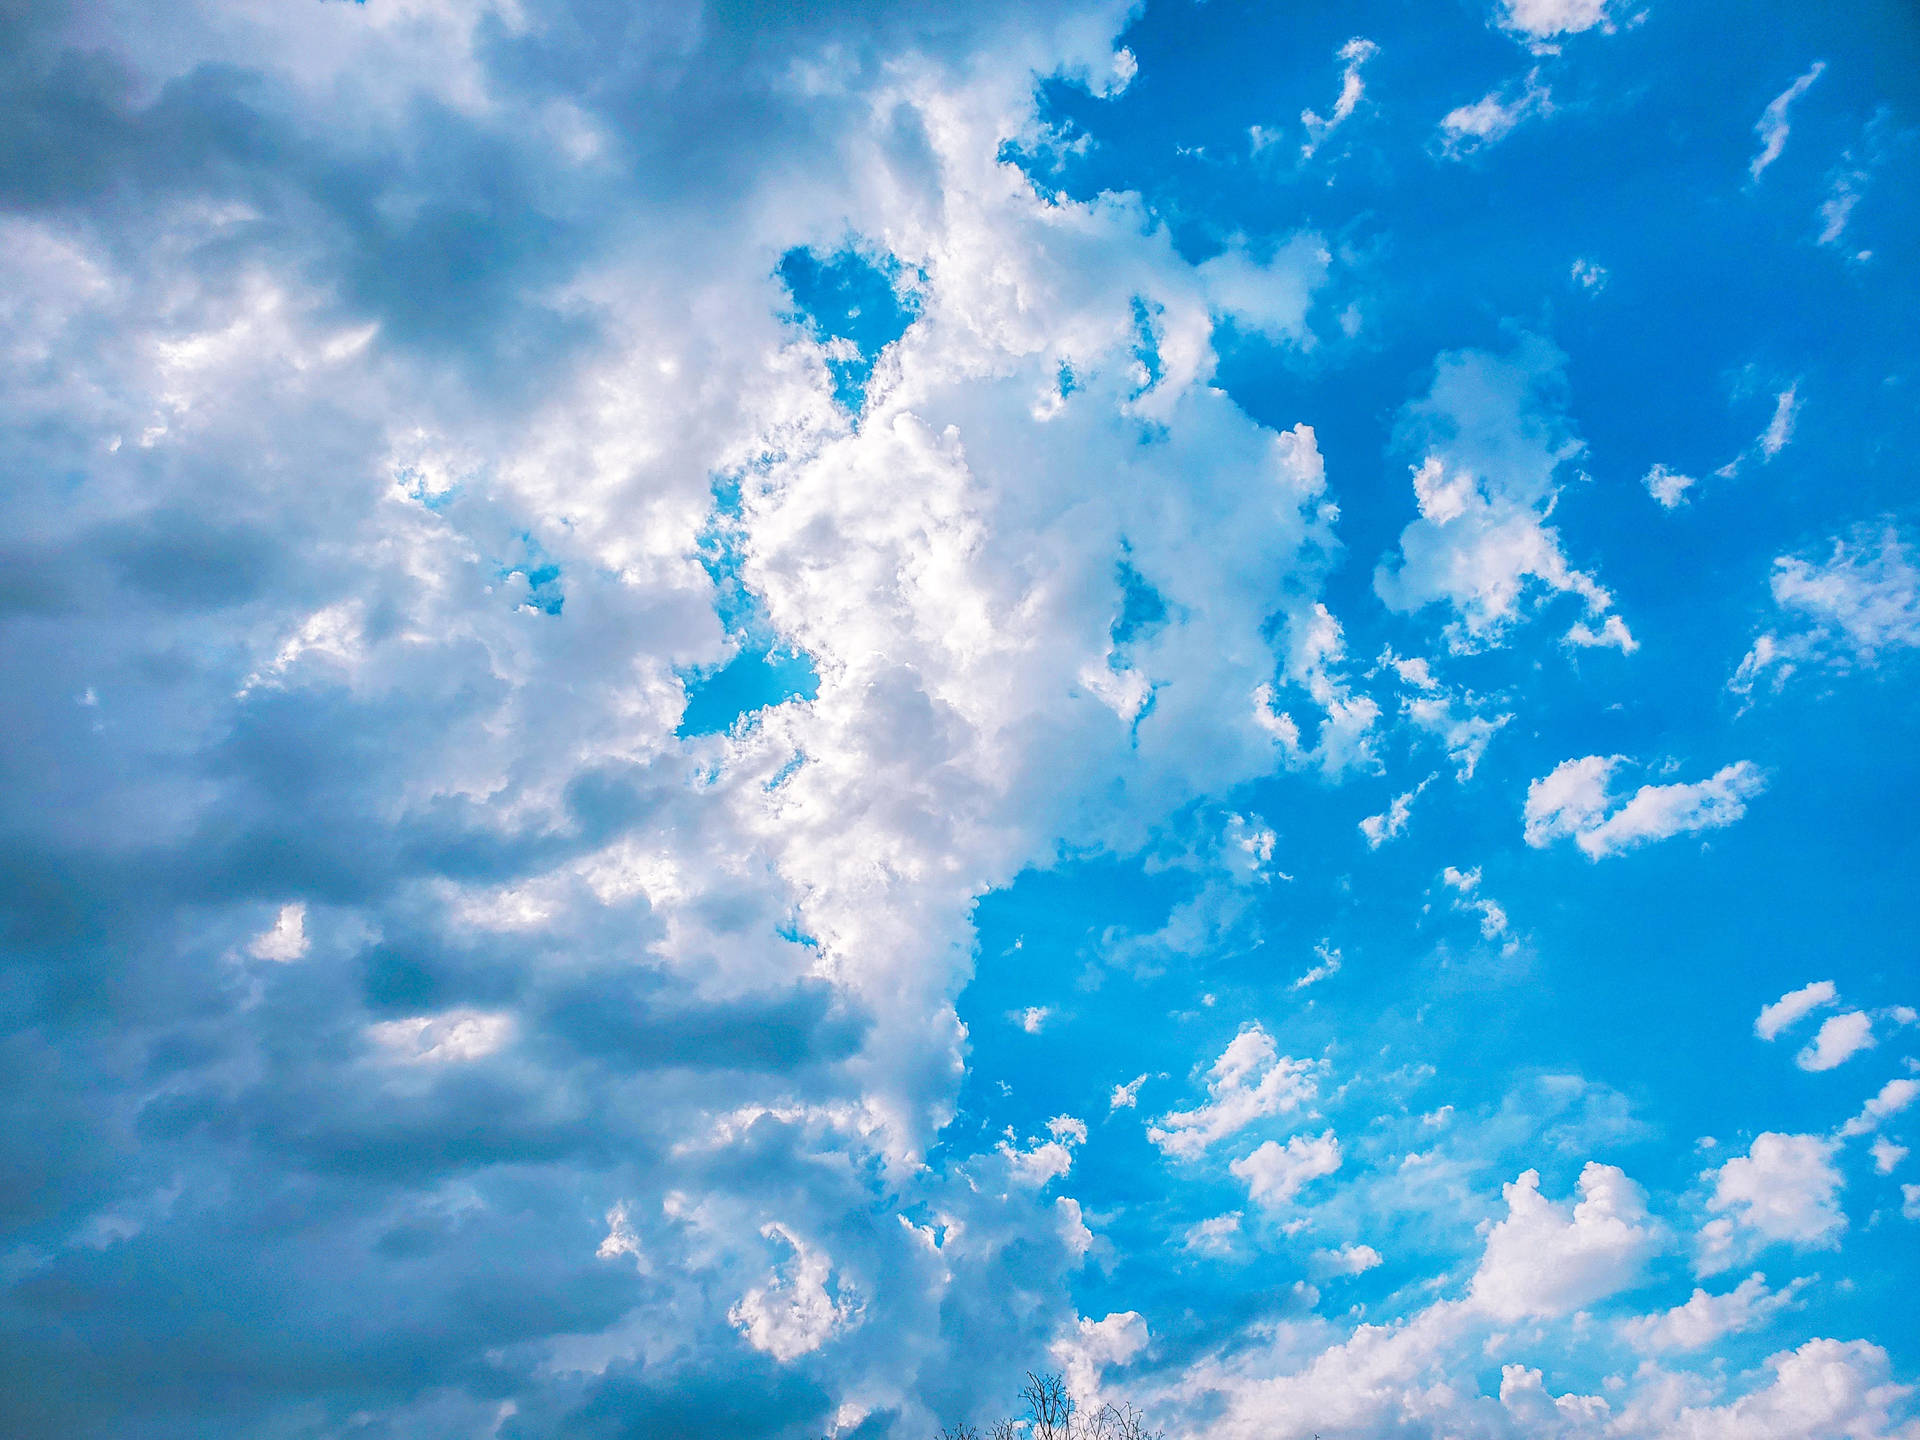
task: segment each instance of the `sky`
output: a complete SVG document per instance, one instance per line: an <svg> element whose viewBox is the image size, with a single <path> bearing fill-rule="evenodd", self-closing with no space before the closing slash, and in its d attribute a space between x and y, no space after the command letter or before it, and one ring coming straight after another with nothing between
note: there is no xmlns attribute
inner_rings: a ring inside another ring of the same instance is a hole
<svg viewBox="0 0 1920 1440"><path fill-rule="evenodd" d="M119 1440L911 1440L1006 1413L1026 1369L1061 1372L1085 1405L1130 1401L1173 1440L1920 1440L1920 850L1920 17L1902 1L1507 0L608 3L604 0L39 0L0 11L0 992L0 1433Z"/></svg>

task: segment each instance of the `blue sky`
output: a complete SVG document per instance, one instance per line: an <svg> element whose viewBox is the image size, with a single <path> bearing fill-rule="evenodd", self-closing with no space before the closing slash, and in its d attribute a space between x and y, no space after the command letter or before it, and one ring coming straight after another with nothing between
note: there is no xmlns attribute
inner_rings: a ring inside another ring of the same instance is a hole
<svg viewBox="0 0 1920 1440"><path fill-rule="evenodd" d="M1913 1440L1920 1435L1920 998L1911 813L1919 793L1920 27L1911 8L1556 0L1264 7L1224 2L711 6L448 0L140 5L33 5L0 22L1 677L11 701L0 766L0 1431L24 1437L916 1437L1004 1412L1026 1368L1060 1370L1087 1404L1129 1399L1171 1436L1344 1440Z"/></svg>

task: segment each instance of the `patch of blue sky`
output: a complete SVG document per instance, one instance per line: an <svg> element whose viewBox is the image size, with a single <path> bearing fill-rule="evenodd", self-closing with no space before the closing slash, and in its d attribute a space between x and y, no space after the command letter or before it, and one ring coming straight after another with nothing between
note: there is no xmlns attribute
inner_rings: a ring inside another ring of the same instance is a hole
<svg viewBox="0 0 1920 1440"><path fill-rule="evenodd" d="M854 241L825 255L805 247L792 248L782 256L776 271L794 301L793 320L807 329L826 349L826 362L837 402L857 417L863 409L870 377L881 353L904 334L918 312L919 299L911 277L897 258L884 252L873 253Z"/></svg>
<svg viewBox="0 0 1920 1440"><path fill-rule="evenodd" d="M741 578L740 532L741 476L721 476L713 485L714 510L700 543L699 557L713 585L715 608L735 653L721 665L682 672L687 702L677 734L683 738L728 732L745 717L792 699L810 700L818 694L818 677L810 657L777 635L762 601Z"/></svg>

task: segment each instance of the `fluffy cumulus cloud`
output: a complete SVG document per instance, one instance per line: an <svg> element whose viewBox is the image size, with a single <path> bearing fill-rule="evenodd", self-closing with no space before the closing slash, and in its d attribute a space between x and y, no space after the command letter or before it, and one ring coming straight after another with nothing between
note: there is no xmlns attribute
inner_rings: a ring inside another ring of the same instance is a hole
<svg viewBox="0 0 1920 1440"><path fill-rule="evenodd" d="M1659 1248L1659 1229L1649 1220L1642 1191L1618 1168L1589 1161L1577 1179L1578 1200L1570 1204L1553 1202L1541 1193L1539 1172L1530 1170L1502 1189L1509 1213L1489 1232L1485 1253L1469 1287L1472 1304L1501 1320L1560 1315L1587 1306L1634 1284L1647 1260Z"/></svg>
<svg viewBox="0 0 1920 1440"><path fill-rule="evenodd" d="M1525 336L1507 356L1470 350L1440 357L1429 393L1409 405L1401 421L1402 443L1420 456L1411 473L1418 516L1401 534L1398 553L1376 571L1374 588L1390 608L1411 612L1438 603L1451 613L1446 633L1451 649L1463 653L1497 643L1543 599L1562 592L1579 598L1588 622L1604 626L1613 619L1611 595L1595 578L1570 564L1557 529L1545 523L1561 491L1561 471L1585 451L1565 418L1564 356L1544 340ZM1630 643L1623 621L1607 640L1584 643Z"/></svg>
<svg viewBox="0 0 1920 1440"><path fill-rule="evenodd" d="M1766 1132L1755 1137L1746 1155L1734 1156L1709 1175L1714 1183L1707 1207L1720 1216L1703 1227L1700 1260L1701 1273L1714 1273L1729 1266L1746 1245L1782 1242L1801 1248L1832 1247L1848 1224L1838 1200L1845 1181L1835 1162L1838 1142L1817 1136Z"/></svg>
<svg viewBox="0 0 1920 1440"><path fill-rule="evenodd" d="M1524 838L1529 847L1542 848L1568 837L1591 859L1596 860L1656 841L1731 825L1745 815L1747 802L1766 790L1766 777L1751 761L1734 762L1699 782L1643 785L1624 799L1614 791L1613 778L1625 759L1620 756L1589 756L1563 762L1548 775L1530 783L1524 807Z"/></svg>
<svg viewBox="0 0 1920 1440"><path fill-rule="evenodd" d="M1836 1003L1838 992L1832 980L1815 981L1783 995L1779 1000L1763 1006L1754 1023L1754 1032L1761 1040L1770 1041L1815 1010Z"/></svg>
<svg viewBox="0 0 1920 1440"><path fill-rule="evenodd" d="M1207 1099L1196 1107L1168 1112L1147 1129L1148 1138L1168 1156L1181 1159L1197 1158L1211 1146L1234 1135L1257 1120L1291 1114L1310 1103L1317 1093L1321 1067L1317 1062L1280 1055L1272 1037L1258 1022L1244 1026L1204 1074Z"/></svg>
<svg viewBox="0 0 1920 1440"><path fill-rule="evenodd" d="M1228 1167L1231 1173L1246 1183L1252 1202L1267 1208L1283 1208L1294 1202L1301 1189L1311 1181L1338 1171L1341 1161L1340 1145L1333 1131L1329 1130L1318 1136L1294 1136L1283 1145L1270 1139Z"/></svg>

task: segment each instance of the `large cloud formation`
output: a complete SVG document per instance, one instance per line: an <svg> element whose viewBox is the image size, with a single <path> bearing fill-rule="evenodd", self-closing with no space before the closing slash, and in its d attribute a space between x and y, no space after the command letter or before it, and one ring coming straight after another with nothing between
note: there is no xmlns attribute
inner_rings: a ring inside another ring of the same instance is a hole
<svg viewBox="0 0 1920 1440"><path fill-rule="evenodd" d="M1289 765L1330 777L1367 763L1377 705L1349 689L1325 586L1339 543L1315 430L1254 420L1215 382L1215 318L1297 345L1330 254L1317 234L1195 266L1133 196L1077 201L1038 189L1002 149L1045 142L1037 80L1115 95L1134 77L1125 3L628 6L519 0L10 8L0 75L5 505L0 671L12 703L0 798L7 1032L0 1044L0 1429L17 1436L919 1435L1047 1354L1085 1383L1151 1354L1151 1318L1078 1315L1066 1282L1096 1248L1072 1186L1086 1124L934 1154L961 1092L975 900L1067 851L1137 853L1166 819ZM1387 1325L1291 1321L1167 1363L1146 1385L1177 1424L1369 1434L1594 1432L1896 1435L1905 1394L1872 1344L1818 1340L1774 1355L1731 1401L1653 1374L1614 1411L1514 1365L1495 1399L1470 1382L1495 1320L1556 1317L1629 1286L1666 1235L1621 1169L1589 1163L1569 1206L1522 1174L1467 1291ZM1578 442L1558 414L1559 355L1529 340L1511 358L1450 354L1410 416L1420 512L1377 584L1396 610L1446 606L1457 653L1491 647L1559 591L1585 603L1571 643L1633 648L1608 591L1570 563L1547 517ZM1240 1131L1310 1105L1321 1072L1250 1023L1207 1075L1207 1102L1159 1117L1168 1154L1246 1174L1255 1200L1288 1212L1341 1162L1333 1130L1253 1145ZM1592 855L1727 822L1759 784L1743 770L1713 815L1594 811L1560 828ZM1508 6L1527 35L1594 28L1605 6ZM1736 1170L1766 1160L1759 1140L1711 1202L1771 1236ZM833 297L864 284L894 325Z"/></svg>

